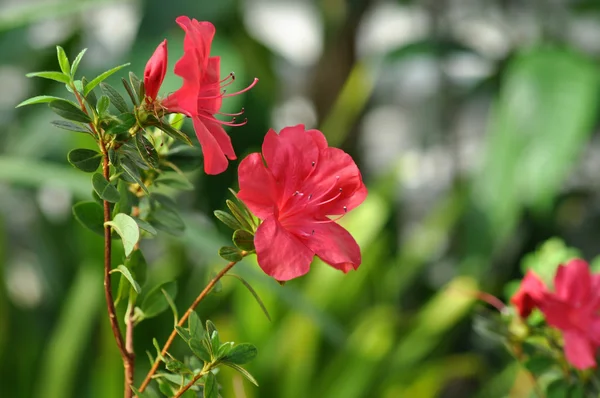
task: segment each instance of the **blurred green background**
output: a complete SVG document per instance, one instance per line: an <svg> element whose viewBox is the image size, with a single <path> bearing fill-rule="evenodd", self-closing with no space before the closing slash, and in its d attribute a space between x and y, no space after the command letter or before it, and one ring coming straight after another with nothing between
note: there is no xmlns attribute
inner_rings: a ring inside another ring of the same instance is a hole
<svg viewBox="0 0 600 398"><path fill-rule="evenodd" d="M173 20L181 14L215 23L217 31L211 54L222 56L222 75L235 70L240 90L256 76L261 82L246 94L228 99L223 111L245 108L249 124L229 130L239 158L259 149L266 130L301 123L323 130L330 142L355 156L370 190L366 203L341 220L362 246L363 265L346 276L315 260L310 274L281 286L263 274L251 257L235 267L235 272L250 281L269 309L273 322L267 320L247 290L235 278L224 278L222 291L212 295L199 307L199 316L213 320L226 340L255 343L260 356L247 366L262 386L256 388L227 368L219 374L223 397L339 398L380 397L527 397L531 382L499 344L476 335L471 324L476 289L502 297L505 283L520 276L519 260L548 238L557 235L589 259L600 253L597 240L600 235L600 141L596 133L599 120L600 1L456 0L280 0L112 1L108 0L2 1L0 7L0 391L1 397L119 397L122 393L122 365L108 325L102 292L102 241L72 220L71 204L92 194L90 178L67 164L66 152L93 144L85 136L56 129L48 123L55 118L45 105L14 109L17 103L35 94L65 95L62 84L24 77L26 72L57 69L55 45L63 45L71 59L85 46L89 49L79 71L90 77L126 61L139 76L158 42L168 38L170 66L162 94L176 90L181 82L171 69L182 53L182 31ZM182 240L163 234L142 244L153 283L175 279L179 282L178 305L182 312L224 262L215 255L219 246L227 243L229 232L216 223L211 210L224 208L229 186L236 188L236 160L222 176L191 175L197 189L177 197L188 227ZM149 367L144 351L151 350L153 336L162 344L173 326L170 314L143 322L135 333L137 386ZM184 345L177 342L172 353L184 353ZM108 80L117 84L124 72Z"/></svg>

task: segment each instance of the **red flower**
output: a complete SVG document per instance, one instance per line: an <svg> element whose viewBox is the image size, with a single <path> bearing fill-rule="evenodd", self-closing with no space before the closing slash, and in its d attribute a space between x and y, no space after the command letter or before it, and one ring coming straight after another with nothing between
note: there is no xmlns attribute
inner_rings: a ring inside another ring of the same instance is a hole
<svg viewBox="0 0 600 398"><path fill-rule="evenodd" d="M305 130L303 125L283 128L279 135L271 130L266 134L261 153L250 154L239 165L239 180L240 190L238 196L262 222L256 231L255 242L258 263L265 273L280 281L289 280L308 273L314 254L333 267L346 273L351 269L357 269L361 262L360 248L349 233L328 216L342 216L364 201L367 191L358 168L350 156L341 150L329 147L323 134L317 130Z"/></svg>
<svg viewBox="0 0 600 398"><path fill-rule="evenodd" d="M146 102L150 103L156 99L161 85L165 76L168 63L167 60L167 40L164 40L156 49L154 53L147 63L144 72L144 84L146 97Z"/></svg>
<svg viewBox="0 0 600 398"><path fill-rule="evenodd" d="M218 174L224 171L228 165L228 159L233 160L236 156L230 138L221 125L234 126L244 125L245 121L241 123L235 123L235 118L230 121L222 121L214 117L215 113L227 116L240 116L243 112L235 114L225 114L219 112L223 98L243 93L253 87L258 80L254 79L253 84L238 92L227 95L222 89L232 83L235 79L232 73L220 81L220 57L209 57L211 43L215 32L214 26L209 22L200 22L182 15L175 20L186 33L184 41L184 55L176 64L174 70L175 74L183 78L183 84L181 88L166 98L161 104L170 112L182 113L192 119L197 137L203 150L205 171L208 174Z"/></svg>
<svg viewBox="0 0 600 398"><path fill-rule="evenodd" d="M576 368L583 369L596 366L595 353L600 344L600 317L598 313L600 309L600 275L592 275L588 265L584 260L574 259L563 265L559 266L554 279L555 293L546 292L544 299L539 306L545 317L548 324L561 330L564 338L564 348L567 360Z"/></svg>
<svg viewBox="0 0 600 398"><path fill-rule="evenodd" d="M516 306L521 317L525 318L529 316L534 308L539 307L539 302L544 299L544 295L547 290L545 285L533 271L528 270L517 292L512 297L510 301Z"/></svg>

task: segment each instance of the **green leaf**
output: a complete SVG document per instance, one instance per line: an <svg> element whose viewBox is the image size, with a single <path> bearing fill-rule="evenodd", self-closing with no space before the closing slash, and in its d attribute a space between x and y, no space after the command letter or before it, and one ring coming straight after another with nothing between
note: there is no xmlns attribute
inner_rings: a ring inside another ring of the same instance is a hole
<svg viewBox="0 0 600 398"><path fill-rule="evenodd" d="M175 329L182 339L187 343L189 343L190 337L191 339L190 333L188 330L177 325L175 325Z"/></svg>
<svg viewBox="0 0 600 398"><path fill-rule="evenodd" d="M128 132L137 122L135 116L131 113L123 113L118 116L113 118L108 124L106 131L107 134L118 134Z"/></svg>
<svg viewBox="0 0 600 398"><path fill-rule="evenodd" d="M156 229L149 223L137 217L132 217L136 222L140 228L141 229L153 235L155 235L158 233Z"/></svg>
<svg viewBox="0 0 600 398"><path fill-rule="evenodd" d="M228 366L237 371L245 377L252 383L256 386L258 387L259 385L255 378L245 369L238 365L233 363L225 362L225 361L221 364Z"/></svg>
<svg viewBox="0 0 600 398"><path fill-rule="evenodd" d="M237 345L232 348L226 356L222 358L222 360L231 363L241 365L249 362L256 357L258 352L256 347L254 345L247 343L243 343Z"/></svg>
<svg viewBox="0 0 600 398"><path fill-rule="evenodd" d="M139 284L140 286L144 284L146 280L147 268L147 264L145 258L140 250L135 250L129 257L125 259L125 266L129 271L133 277ZM130 290L130 284L122 277L119 284L117 298L115 304L119 301L127 298Z"/></svg>
<svg viewBox="0 0 600 398"><path fill-rule="evenodd" d="M245 230L249 231L253 231L253 227L248 219L247 213L246 215L243 210L240 209L238 204L228 199L227 198L226 204L230 211L233 216L238 220Z"/></svg>
<svg viewBox="0 0 600 398"><path fill-rule="evenodd" d="M95 109L97 105L98 100L93 90L92 90L86 95L84 95L84 97L91 109ZM77 80L74 82L76 86L78 91L83 94L83 89L88 82L85 77L81 77L83 78L81 80Z"/></svg>
<svg viewBox="0 0 600 398"><path fill-rule="evenodd" d="M190 336L194 337L199 340L203 340L205 332L204 331L203 326L199 317L195 311L192 311L188 319L188 324L189 332Z"/></svg>
<svg viewBox="0 0 600 398"><path fill-rule="evenodd" d="M218 348L217 353L215 356L217 360L224 359L232 350L234 346L234 342L225 342Z"/></svg>
<svg viewBox="0 0 600 398"><path fill-rule="evenodd" d="M83 57L87 50L87 48L84 48L76 57L71 67L70 73L73 78L74 78L79 65Z"/></svg>
<svg viewBox="0 0 600 398"><path fill-rule="evenodd" d="M224 211L220 210L215 210L214 215L222 222L230 228L234 230L244 229L243 228L243 227L239 221L234 217L230 214Z"/></svg>
<svg viewBox="0 0 600 398"><path fill-rule="evenodd" d="M180 145L170 149L165 158L165 160L176 166L182 172L193 171L201 167L203 163L203 158L201 149L193 146L188 146Z"/></svg>
<svg viewBox="0 0 600 398"><path fill-rule="evenodd" d="M119 179L117 185L117 191L118 189L120 200L115 204L112 216L114 217L116 214L121 213L130 214L132 209L133 201L133 194L129 190L129 184L123 180Z"/></svg>
<svg viewBox="0 0 600 398"><path fill-rule="evenodd" d="M134 105L137 105L138 103L135 93L130 84L125 78L121 78L123 85L131 100Z"/></svg>
<svg viewBox="0 0 600 398"><path fill-rule="evenodd" d="M204 375L205 380L203 392L203 398L218 398L219 395L218 390L218 385L216 380L216 376L211 372L208 372L205 377Z"/></svg>
<svg viewBox="0 0 600 398"><path fill-rule="evenodd" d="M64 100L54 100L49 103L49 106L53 112L66 119L78 122L88 123L92 122L91 121L90 117L86 114L79 108L72 103L68 101Z"/></svg>
<svg viewBox="0 0 600 398"><path fill-rule="evenodd" d="M126 158L122 158L120 166L128 176L132 178L148 196L150 194L146 186L142 181L138 171L136 167L130 160Z"/></svg>
<svg viewBox="0 0 600 398"><path fill-rule="evenodd" d="M549 384L546 391L546 398L569 398L569 391L570 385L567 381L562 378L556 380Z"/></svg>
<svg viewBox="0 0 600 398"><path fill-rule="evenodd" d="M225 246L220 248L218 253L220 257L226 260L227 261L234 262L238 262L242 260L243 258L241 251L238 248L229 246Z"/></svg>
<svg viewBox="0 0 600 398"><path fill-rule="evenodd" d="M175 189L191 191L194 190L193 184L184 176L177 174L172 173L168 174L163 174L154 181L158 185L165 185Z"/></svg>
<svg viewBox="0 0 600 398"><path fill-rule="evenodd" d="M91 133L90 129L78 123L65 120L56 120L49 122L54 126L62 129L71 131L84 133L91 134Z"/></svg>
<svg viewBox="0 0 600 398"><path fill-rule="evenodd" d="M145 96L145 90L143 84L143 83L134 73L130 71L129 74L129 79L134 90L140 103L144 100Z"/></svg>
<svg viewBox="0 0 600 398"><path fill-rule="evenodd" d="M57 81L62 83L69 84L70 82L70 77L60 72L44 71L40 72L34 72L26 74L26 77L39 77L43 78Z"/></svg>
<svg viewBox="0 0 600 398"><path fill-rule="evenodd" d="M216 353L218 349L221 345L218 331L214 329L214 331L208 335L210 335L210 342L212 352L216 354Z"/></svg>
<svg viewBox="0 0 600 398"><path fill-rule="evenodd" d="M65 99L59 97L53 96L43 95L39 95L41 96L36 96L23 101L16 106L16 108L17 108L28 105L34 104L47 103L56 100L65 101Z"/></svg>
<svg viewBox="0 0 600 398"><path fill-rule="evenodd" d="M186 116L182 114L178 113L173 113L169 115L168 121L171 126L176 129L181 129L184 123Z"/></svg>
<svg viewBox="0 0 600 398"><path fill-rule="evenodd" d="M98 84L106 79L113 74L126 66L127 66L131 65L129 63L125 63L127 64L120 65L105 72L101 74L88 83L85 87L83 92L85 96L98 85Z"/></svg>
<svg viewBox="0 0 600 398"><path fill-rule="evenodd" d="M188 136L179 130L171 126L166 120L162 120L154 126L161 130L165 133L173 138L183 142L191 146L193 145L192 142Z"/></svg>
<svg viewBox="0 0 600 398"><path fill-rule="evenodd" d="M140 237L139 227L133 218L123 213L118 213L112 220L105 223L113 228L122 239L126 258L130 255L139 241Z"/></svg>
<svg viewBox="0 0 600 398"><path fill-rule="evenodd" d="M176 392L172 385L167 381L161 378L157 378L156 380L159 386L159 389L161 393L168 397L172 397L174 396ZM167 369L171 371L173 371L169 368L174 366L169 364L172 362L180 362L178 361L168 361L166 365Z"/></svg>
<svg viewBox="0 0 600 398"><path fill-rule="evenodd" d="M108 96L104 95L102 95L98 101L96 107L97 112L100 117L105 114L108 109L110 105L110 100Z"/></svg>
<svg viewBox="0 0 600 398"><path fill-rule="evenodd" d="M159 160L158 155L153 145L149 140L144 137L142 133L137 133L135 142L138 152L145 163L149 166L154 169L158 168L159 164Z"/></svg>
<svg viewBox="0 0 600 398"><path fill-rule="evenodd" d="M138 389L133 386L131 386L131 388L134 392L137 398L160 398L160 395L150 386L147 387L144 391L145 392L140 393Z"/></svg>
<svg viewBox="0 0 600 398"><path fill-rule="evenodd" d="M57 56L60 67L62 71L65 75L69 75L70 74L71 66L70 66L68 58L63 48L59 46L57 46Z"/></svg>
<svg viewBox="0 0 600 398"><path fill-rule="evenodd" d="M141 309L144 314L144 318L153 318L169 308L169 304L165 298L165 296L162 291L164 289L173 300L177 295L177 286L175 281L171 281L155 287L148 293L142 302Z"/></svg>
<svg viewBox="0 0 600 398"><path fill-rule="evenodd" d="M178 311L173 299L166 290L162 289L161 291L163 294L168 304L172 311L174 318L174 324L177 325L179 317L178 315Z"/></svg>
<svg viewBox="0 0 600 398"><path fill-rule="evenodd" d="M120 196L119 192L115 186L105 179L103 175L99 173L94 173L92 176L92 181L93 187L95 191L101 199L105 200L112 203L116 203L120 201Z"/></svg>
<svg viewBox="0 0 600 398"><path fill-rule="evenodd" d="M67 157L70 164L79 169L86 172L95 172L98 168L101 162L102 158L102 154L96 151L88 149L74 149L69 152Z"/></svg>
<svg viewBox="0 0 600 398"><path fill-rule="evenodd" d="M104 235L104 219L103 208L97 203L93 201L87 202L79 202L74 205L72 209L75 218L81 225L102 236Z"/></svg>
<svg viewBox="0 0 600 398"><path fill-rule="evenodd" d="M226 274L226 276L234 277L235 278L241 281L244 286L248 289L255 299L261 308L263 312L269 321L271 321L271 318L266 307L261 299L257 293L253 288L246 280L239 276L234 274Z"/></svg>
<svg viewBox="0 0 600 398"><path fill-rule="evenodd" d="M242 250L250 252L255 250L254 243L254 235L247 231L239 229L234 232L232 240L235 246Z"/></svg>
<svg viewBox="0 0 600 398"><path fill-rule="evenodd" d="M109 98L111 103L119 112L124 113L129 113L129 108L126 103L123 97L110 85L104 82L100 83L100 87L104 94Z"/></svg>
<svg viewBox="0 0 600 398"><path fill-rule="evenodd" d="M178 374L185 373L191 373L191 371L183 362L176 360L168 360L165 364L166 368L170 371Z"/></svg>
<svg viewBox="0 0 600 398"><path fill-rule="evenodd" d="M136 293L140 294L141 292L141 288L139 284L135 280L128 268L127 268L123 265L119 265L119 266L111 271L111 273L114 272L120 272L126 279L129 282L136 292Z"/></svg>
<svg viewBox="0 0 600 398"><path fill-rule="evenodd" d="M525 368L535 376L536 378L542 375L555 366L556 364L555 360L545 356L537 355L528 359L524 364Z"/></svg>
<svg viewBox="0 0 600 398"><path fill-rule="evenodd" d="M204 345L203 341L195 337L191 337L188 342L189 346L192 351L198 358L207 363L212 363L212 358L210 353L206 346Z"/></svg>

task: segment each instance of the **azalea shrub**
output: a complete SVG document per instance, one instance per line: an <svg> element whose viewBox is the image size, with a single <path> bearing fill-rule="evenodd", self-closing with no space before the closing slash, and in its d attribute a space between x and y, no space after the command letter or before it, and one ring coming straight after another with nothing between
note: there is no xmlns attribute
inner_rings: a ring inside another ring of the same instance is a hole
<svg viewBox="0 0 600 398"><path fill-rule="evenodd" d="M121 72L128 64L118 66L90 79L78 76L78 67L86 51L81 51L72 61L61 47L57 47L59 71L34 72L27 75L62 82L71 94L70 98L42 95L23 101L20 106L46 103L61 119L51 122L57 127L89 136L97 149L80 148L71 150L66 157L72 166L91 175L91 198L73 205L73 215L83 226L104 238L104 278L103 282L107 313L124 368L124 396L154 397L158 396L215 398L219 396L218 369L225 366L233 369L258 387L258 381L242 366L254 358L260 350L252 344L223 341L214 322L201 320L195 309L226 274L232 274L234 266L246 256L256 255L258 264L265 273L281 283L306 274L315 256L344 273L358 269L361 263L361 250L351 234L336 222L364 201L367 193L360 171L350 155L329 145L322 132L299 125L266 132L261 153L253 153L244 158L238 165L239 191L232 189L232 198L226 202L229 212L215 210L215 217L233 230L231 246L222 247L218 253L228 263L213 277L183 313L174 305L178 287L174 281L152 286L146 280L147 263L139 242L162 233L180 236L186 225L172 196L180 190L194 188L185 173L201 167L208 176L224 172L237 157L226 129L252 122L240 119L245 110L233 114L221 112L222 100L251 89L258 83L256 78L240 91L226 92L235 79L233 72L222 76L219 56L210 54L215 31L214 24L181 16L175 21L185 32L183 56L176 62L173 72L182 79L181 89L161 96L161 85L169 69L167 41L160 43L148 61L141 79L130 72L121 89L105 83L107 77ZM154 340L156 351L148 354L150 370L142 380L135 380L135 368L144 357L134 350L134 330L145 325L144 321L172 311L174 327L166 341ZM188 355L176 358L169 349L177 338L188 346ZM243 282L269 319L269 314L257 291L239 275L233 275ZM186 117L192 120L196 139L192 139L180 129ZM120 261L114 262L114 245L119 245ZM123 321L116 314L122 308L125 314ZM118 286L112 287L113 277L117 274Z"/></svg>
<svg viewBox="0 0 600 398"><path fill-rule="evenodd" d="M515 281L508 295L510 305L506 306L497 299L484 294L481 298L496 307L500 312L480 315L476 322L476 328L485 335L498 337L531 376L535 395L542 397L597 397L600 392L600 373L597 367L598 349L600 345L600 271L597 266L600 262L594 261L592 265L577 256L577 250L567 247L560 241L553 239L543 245L537 253L533 253L523 261L525 274L521 280Z"/></svg>

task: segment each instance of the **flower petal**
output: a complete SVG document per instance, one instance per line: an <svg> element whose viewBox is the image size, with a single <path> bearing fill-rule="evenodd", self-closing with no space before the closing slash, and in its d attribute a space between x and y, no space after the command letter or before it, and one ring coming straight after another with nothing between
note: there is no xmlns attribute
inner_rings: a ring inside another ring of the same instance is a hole
<svg viewBox="0 0 600 398"><path fill-rule="evenodd" d="M539 306L541 300L543 300L545 292L547 291L546 287L539 277L532 271L528 270L520 285L518 291L514 294L510 300L510 302L516 306L521 317L524 318L528 317L534 308Z"/></svg>
<svg viewBox="0 0 600 398"><path fill-rule="evenodd" d="M314 256L313 252L303 244L301 240L284 229L278 221L273 217L268 217L257 229L254 242L256 249L258 263L265 273L280 281L286 281L300 276L305 274L309 271L311 262Z"/></svg>
<svg viewBox="0 0 600 398"><path fill-rule="evenodd" d="M166 73L168 63L167 40L165 39L161 44L160 43L147 63L144 72L144 84L146 96L154 100L156 99Z"/></svg>
<svg viewBox="0 0 600 398"><path fill-rule="evenodd" d="M586 336L577 331L563 331L565 354L568 362L576 368L581 370L596 366L595 355L596 348Z"/></svg>
<svg viewBox="0 0 600 398"><path fill-rule="evenodd" d="M334 222L329 222L323 219L324 223L313 224L314 233L309 237L304 239L305 244L322 260L333 267L346 273L352 269L357 269L361 263L361 255L359 246L347 230Z"/></svg>
<svg viewBox="0 0 600 398"><path fill-rule="evenodd" d="M220 82L220 57L216 56L208 59L207 67L200 84L200 90L198 95L197 110L209 113L211 116L220 111L222 100Z"/></svg>
<svg viewBox="0 0 600 398"><path fill-rule="evenodd" d="M253 214L262 220L264 220L274 214L275 209L274 184L273 178L271 174L264 164L262 157L259 153L252 153L241 161L238 168L238 173L240 190L237 195L239 199L243 201Z"/></svg>
<svg viewBox="0 0 600 398"><path fill-rule="evenodd" d="M205 120L203 122L211 134L217 142L221 150L224 154L229 160L235 160L236 156L229 135L225 131L222 126L214 122Z"/></svg>
<svg viewBox="0 0 600 398"><path fill-rule="evenodd" d="M566 265L560 265L557 270L554 280L554 285L556 293L560 298L571 303L574 306L583 305L589 302L591 282L592 282L588 264L584 260L578 259L570 260Z"/></svg>
<svg viewBox="0 0 600 398"><path fill-rule="evenodd" d="M196 134L204 155L204 168L206 173L212 175L218 174L226 170L228 165L228 161L217 140L199 117L192 117L193 123Z"/></svg>
<svg viewBox="0 0 600 398"><path fill-rule="evenodd" d="M215 27L209 22L193 20L186 16L181 16L175 20L185 32L184 45L184 54L175 65L174 73L183 78L183 84L181 88L171 95L164 105L171 109L168 105L177 104L178 111L185 110L188 112L181 112L189 116L195 115L197 111L197 103L202 79L207 67L211 44L213 38L215 33Z"/></svg>
<svg viewBox="0 0 600 398"><path fill-rule="evenodd" d="M312 135L305 132L304 125L297 125L290 127L286 127L281 130L280 134L276 134L273 130L270 130L265 137L262 148L263 155L268 167L277 181L282 183L282 195L287 197L299 189L302 183L314 170L319 157L319 148Z"/></svg>

